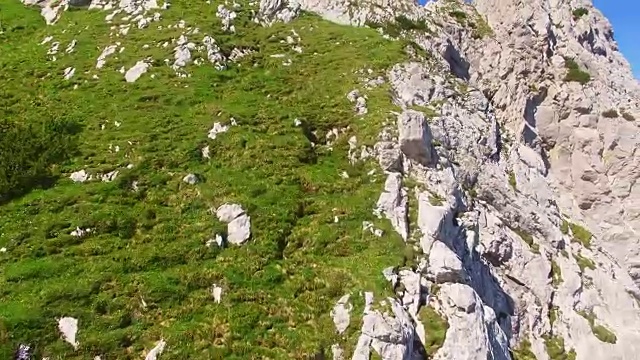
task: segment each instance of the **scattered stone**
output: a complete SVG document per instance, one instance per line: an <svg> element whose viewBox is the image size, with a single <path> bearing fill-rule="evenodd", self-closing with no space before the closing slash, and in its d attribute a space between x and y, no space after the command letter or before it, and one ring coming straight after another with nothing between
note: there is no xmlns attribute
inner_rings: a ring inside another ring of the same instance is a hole
<svg viewBox="0 0 640 360"><path fill-rule="evenodd" d="M214 238L207 240L206 245L208 247L214 246L213 245L214 243L221 247L223 246L223 238L221 235L217 234L214 237Z"/></svg>
<svg viewBox="0 0 640 360"><path fill-rule="evenodd" d="M126 72L125 77L126 82L127 82L131 83L136 81L142 74L146 73L150 66L150 64L143 60L140 60L131 68Z"/></svg>
<svg viewBox="0 0 640 360"><path fill-rule="evenodd" d="M227 241L232 244L237 245L242 245L251 237L250 228L250 217L245 212L240 205L234 204L222 204L216 211L217 218L222 222L227 223Z"/></svg>
<svg viewBox="0 0 640 360"><path fill-rule="evenodd" d="M432 136L423 113L412 110L405 110L398 118L398 123L399 141L401 150L409 159L413 160L422 165L429 165L432 160Z"/></svg>
<svg viewBox="0 0 640 360"><path fill-rule="evenodd" d="M102 52L99 56L97 60L96 67L98 69L102 68L105 64L106 62L106 58L115 53L117 49L118 45L108 45Z"/></svg>
<svg viewBox="0 0 640 360"><path fill-rule="evenodd" d="M366 98L362 96L360 96L360 94L358 90L353 90L347 94L347 98L350 102L355 103L355 107L354 109L358 115L362 115L367 114L368 110L366 106Z"/></svg>
<svg viewBox="0 0 640 360"><path fill-rule="evenodd" d="M104 182L112 182L116 178L119 173L119 171L115 170L101 176L101 181ZM118 152L119 148L120 147L116 147L116 152Z"/></svg>
<svg viewBox="0 0 640 360"><path fill-rule="evenodd" d="M232 23L237 16L237 15L234 11L226 9L224 5L220 4L217 9L216 16L221 19L222 23L222 30L226 32L235 33L235 27Z"/></svg>
<svg viewBox="0 0 640 360"><path fill-rule="evenodd" d="M408 200L407 193L402 187L402 175L398 173L389 173L386 181L384 190L381 194L377 203L374 213L380 218L383 214L391 223L393 227L400 235L404 241L407 241L409 228L408 221Z"/></svg>
<svg viewBox="0 0 640 360"><path fill-rule="evenodd" d="M64 75L63 75L65 80L69 80L75 73L75 68L69 67L68 67L64 69Z"/></svg>
<svg viewBox="0 0 640 360"><path fill-rule="evenodd" d="M349 302L350 295L348 294L341 297L336 304L330 314L336 327L338 334L342 334L346 330L349 325L350 321L350 313L353 307Z"/></svg>
<svg viewBox="0 0 640 360"><path fill-rule="evenodd" d="M155 347L151 349L147 355L146 354L145 360L157 360L164 350L166 343L167 342L162 339L156 343Z"/></svg>
<svg viewBox="0 0 640 360"><path fill-rule="evenodd" d="M58 328L62 335L64 340L73 346L73 348L77 350L79 344L76 340L76 335L78 331L78 320L74 318L70 317L63 317L58 320Z"/></svg>
<svg viewBox="0 0 640 360"><path fill-rule="evenodd" d="M20 344L17 350L15 355L14 360L32 360L31 347L31 346L24 344Z"/></svg>
<svg viewBox="0 0 640 360"><path fill-rule="evenodd" d="M196 174L188 174L182 179L183 181L184 182L191 185L195 185L199 180Z"/></svg>
<svg viewBox="0 0 640 360"><path fill-rule="evenodd" d="M76 237L80 238L83 237L92 232L92 229L89 228L85 229L81 229L80 227L76 227L76 229L71 232L70 235Z"/></svg>
<svg viewBox="0 0 640 360"><path fill-rule="evenodd" d="M220 303L222 294L222 288L219 286L215 284L214 283L211 289L211 293L213 298L216 303Z"/></svg>
<svg viewBox="0 0 640 360"><path fill-rule="evenodd" d="M226 132L229 130L229 126L225 125L220 124L222 123L216 122L212 128L209 132L207 137L213 140L215 140L216 139L218 134Z"/></svg>
<svg viewBox="0 0 640 360"><path fill-rule="evenodd" d="M254 22L261 24L264 26L270 26L277 21L288 23L298 16L301 7L298 1L276 0L261 0L259 10L255 19Z"/></svg>
<svg viewBox="0 0 640 360"><path fill-rule="evenodd" d="M75 182L79 182L82 183L88 181L86 180L90 180L90 177L88 173L84 170L80 170L80 171L75 172L70 175L70 179Z"/></svg>
<svg viewBox="0 0 640 360"><path fill-rule="evenodd" d="M343 350L340 346L339 344L334 344L331 346L332 356L333 360L343 360L345 359Z"/></svg>
<svg viewBox="0 0 640 360"><path fill-rule="evenodd" d="M201 149L202 157L206 159L210 159L210 147L207 145Z"/></svg>
<svg viewBox="0 0 640 360"><path fill-rule="evenodd" d="M398 275L395 270L394 267L389 267L384 269L383 269L382 273L385 278L387 281L391 282L392 288L394 288L397 284L399 279Z"/></svg>
<svg viewBox="0 0 640 360"><path fill-rule="evenodd" d="M374 235L378 237L380 237L384 234L383 230L379 229L375 229L373 223L367 221L363 221L363 231L369 231Z"/></svg>

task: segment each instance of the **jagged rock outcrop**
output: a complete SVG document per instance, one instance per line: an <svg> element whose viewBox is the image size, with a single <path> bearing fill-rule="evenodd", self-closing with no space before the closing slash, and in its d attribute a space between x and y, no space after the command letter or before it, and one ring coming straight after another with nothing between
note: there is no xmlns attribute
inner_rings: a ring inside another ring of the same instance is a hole
<svg viewBox="0 0 640 360"><path fill-rule="evenodd" d="M485 83L493 94L492 101L501 117L514 120L509 125L521 134L523 142L537 151L544 157L551 175L548 179L556 189L557 201L570 216L585 222L598 236L597 243L624 265L635 280L639 278L640 248L636 234L640 229L639 205L640 195L634 186L640 174L638 170L638 114L640 110L640 86L631 73L628 63L620 53L614 40L612 26L589 1L555 1L477 0L475 4L479 12L486 16L496 38L466 48L466 56L471 64L472 79L479 83ZM589 80L582 84L569 77L580 72L588 73ZM577 65L579 70L568 69ZM521 77L526 74L526 81Z"/></svg>

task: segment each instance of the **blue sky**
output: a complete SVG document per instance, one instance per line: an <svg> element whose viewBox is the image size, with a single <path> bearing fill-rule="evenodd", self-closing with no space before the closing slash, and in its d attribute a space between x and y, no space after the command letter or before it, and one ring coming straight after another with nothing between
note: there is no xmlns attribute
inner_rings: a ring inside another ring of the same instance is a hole
<svg viewBox="0 0 640 360"><path fill-rule="evenodd" d="M636 0L594 0L594 5L609 19L613 26L614 30L614 36L619 46L620 50L631 64L636 78L640 79L640 1Z"/></svg>

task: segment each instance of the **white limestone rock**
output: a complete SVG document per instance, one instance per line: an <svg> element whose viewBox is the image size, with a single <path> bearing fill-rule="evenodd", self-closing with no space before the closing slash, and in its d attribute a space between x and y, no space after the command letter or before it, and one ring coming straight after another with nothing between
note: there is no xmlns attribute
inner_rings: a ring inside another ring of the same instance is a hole
<svg viewBox="0 0 640 360"><path fill-rule="evenodd" d="M74 350L78 348L79 344L76 339L76 337L78 330L78 320L74 318L70 317L65 317L58 319L58 328L64 340L73 346Z"/></svg>
<svg viewBox="0 0 640 360"><path fill-rule="evenodd" d="M222 291L222 287L219 286L215 284L213 284L213 285L211 288L211 294L213 298L216 303L220 303L221 301Z"/></svg>
<svg viewBox="0 0 640 360"><path fill-rule="evenodd" d="M194 185L198 183L199 181L199 179L197 175L193 174L187 174L187 175L183 177L182 181L190 185Z"/></svg>
<svg viewBox="0 0 640 360"><path fill-rule="evenodd" d="M155 346L149 351L145 357L145 360L158 360L164 349L166 345L166 341L162 339L161 340L157 342Z"/></svg>
<svg viewBox="0 0 640 360"><path fill-rule="evenodd" d="M114 170L112 171L107 173L100 176L101 181L104 182L111 182L115 180L119 173L119 171L118 170Z"/></svg>
<svg viewBox="0 0 640 360"><path fill-rule="evenodd" d="M331 346L332 358L334 360L345 360L344 354L344 350L341 348L339 344L334 344Z"/></svg>
<svg viewBox="0 0 640 360"><path fill-rule="evenodd" d="M407 202L407 193L402 187L402 175L397 173L390 173L386 179L384 191L381 195L377 203L375 212L379 215L384 214L385 217L390 220L393 227L400 236L406 241L408 237L408 222L407 213L408 209Z"/></svg>
<svg viewBox="0 0 640 360"><path fill-rule="evenodd" d="M83 229L79 227L75 227L77 228L71 232L70 235L76 237L80 238L83 237L92 232L92 229L89 228Z"/></svg>
<svg viewBox="0 0 640 360"><path fill-rule="evenodd" d="M300 4L295 0L261 0L259 8L255 21L265 26L270 26L277 21L288 23L296 17L298 16L300 9Z"/></svg>
<svg viewBox="0 0 640 360"><path fill-rule="evenodd" d="M213 127L209 130L208 137L210 139L214 140L217 138L218 134L226 132L230 129L228 125L223 125L219 122L215 122Z"/></svg>
<svg viewBox="0 0 640 360"><path fill-rule="evenodd" d="M64 73L63 76L65 80L69 80L75 73L75 68L72 67L68 67L64 69Z"/></svg>
<svg viewBox="0 0 640 360"><path fill-rule="evenodd" d="M429 276L431 276L435 282L439 283L452 282L465 282L465 274L462 263L459 257L441 241L436 241L431 248L429 254Z"/></svg>
<svg viewBox="0 0 640 360"><path fill-rule="evenodd" d="M369 359L370 349L372 347L383 360L408 360L413 358L413 345L415 338L415 331L413 323L410 317L400 304L393 297L386 300L390 303L392 314L386 312L372 311L366 314L363 319L363 323L360 336L352 359Z"/></svg>
<svg viewBox="0 0 640 360"><path fill-rule="evenodd" d="M116 44L105 47L99 56L96 63L96 67L97 69L101 69L106 63L106 58L112 55L116 52L118 45Z"/></svg>
<svg viewBox="0 0 640 360"><path fill-rule="evenodd" d="M350 295L348 294L341 297L336 304L332 310L330 315L332 318L336 328L336 331L340 334L344 333L348 327L350 323L350 314L353 308L353 307L349 301Z"/></svg>
<svg viewBox="0 0 640 360"><path fill-rule="evenodd" d="M140 78L143 74L147 72L150 67L150 65L147 61L143 60L139 60L141 61L137 61L135 65L128 70L127 70L125 74L125 78L126 82L130 83L134 82Z"/></svg>
<svg viewBox="0 0 640 360"><path fill-rule="evenodd" d="M72 181L82 183L87 181L90 180L90 175L84 170L78 170L80 171L73 172L69 177Z"/></svg>
<svg viewBox="0 0 640 360"><path fill-rule="evenodd" d="M407 110L398 116L398 127L400 147L404 155L416 162L425 166L430 164L432 160L432 136L425 118L421 112L411 110Z"/></svg>
<svg viewBox="0 0 640 360"><path fill-rule="evenodd" d="M450 359L470 360L483 359L510 360L509 344L507 337L498 324L493 310L484 304L475 291L467 285L456 283L452 284L443 284L440 289L441 297L444 301L443 310L447 317L449 325L443 345L434 358L439 360Z"/></svg>
<svg viewBox="0 0 640 360"><path fill-rule="evenodd" d="M234 204L222 204L216 211L216 215L221 222L227 223L227 241L232 244L237 245L241 245L248 241L251 235L251 230L250 217L245 212L240 205Z"/></svg>

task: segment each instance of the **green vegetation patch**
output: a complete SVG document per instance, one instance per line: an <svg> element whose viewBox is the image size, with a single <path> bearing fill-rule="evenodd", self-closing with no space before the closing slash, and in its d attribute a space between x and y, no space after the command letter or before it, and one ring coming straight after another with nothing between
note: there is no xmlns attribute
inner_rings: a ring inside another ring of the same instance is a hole
<svg viewBox="0 0 640 360"><path fill-rule="evenodd" d="M420 320L425 328L425 350L430 359L442 346L446 338L446 333L448 329L449 325L446 319L439 314L430 306L423 306L418 315ZM437 293L437 291L432 291L432 293Z"/></svg>
<svg viewBox="0 0 640 360"><path fill-rule="evenodd" d="M612 344L614 344L617 342L617 338L615 334L611 331L605 327L601 325L595 324L596 317L594 313L590 311L578 311L578 314L585 318L589 323L590 326L593 333L600 341Z"/></svg>
<svg viewBox="0 0 640 360"><path fill-rule="evenodd" d="M563 235L568 235L569 231L569 223L567 220L563 219L562 218L562 222L560 227L560 231L561 231Z"/></svg>
<svg viewBox="0 0 640 360"><path fill-rule="evenodd" d="M565 67L568 71L563 81L570 82L577 82L583 85L589 82L591 78L590 74L580 69L579 65L574 61L576 60L566 57L565 58Z"/></svg>
<svg viewBox="0 0 640 360"><path fill-rule="evenodd" d="M432 32L427 23L424 19L413 20L403 15L395 17L394 21L380 22L366 21L366 26L376 29L381 28L387 34L392 37L397 38L401 37L403 31L416 31L431 34Z"/></svg>
<svg viewBox="0 0 640 360"><path fill-rule="evenodd" d="M559 312L559 308L556 306L552 306L549 310L549 318L550 324L552 327L558 318Z"/></svg>
<svg viewBox="0 0 640 360"><path fill-rule="evenodd" d="M430 193L429 196L429 201L432 206L443 206L444 202L444 198L439 195L440 194L434 193Z"/></svg>
<svg viewBox="0 0 640 360"><path fill-rule="evenodd" d="M602 114L603 117L608 118L615 118L619 117L619 115L616 109L611 109L604 111Z"/></svg>
<svg viewBox="0 0 640 360"><path fill-rule="evenodd" d="M588 9L587 9L583 7L580 7L573 10L572 13L574 20L576 20L582 17L583 16L588 15L589 13Z"/></svg>
<svg viewBox="0 0 640 360"><path fill-rule="evenodd" d="M625 120L630 121L635 121L635 117L631 114L625 111L622 111L621 115Z"/></svg>
<svg viewBox="0 0 640 360"><path fill-rule="evenodd" d="M563 281L560 266L553 259L551 262L551 272L552 284L554 287L558 287L562 282Z"/></svg>
<svg viewBox="0 0 640 360"><path fill-rule="evenodd" d="M514 191L517 191L517 183L515 175L516 174L512 171L508 171L508 182L511 187Z"/></svg>
<svg viewBox="0 0 640 360"><path fill-rule="evenodd" d="M109 58L97 81L91 77L100 51L114 42L102 11L67 11L55 26L45 26L37 8L26 8L18 1L3 1L0 65L2 132L17 137L1 141L3 195L12 198L0 206L0 247L8 248L0 257L0 358L9 360L20 342L32 345L37 358L80 360L99 356L110 359L139 359L162 337L168 342L161 359L306 359L337 342L356 344L357 318L344 338L339 339L329 315L337 299L348 292L375 291L378 298L392 294L380 270L403 262L404 243L385 221L375 224L386 232L381 238L362 231L362 222L372 219L371 210L383 186L383 179L374 180L366 174L377 164L349 164L347 137L355 133L360 144L374 144L380 126L394 108L386 85L367 92L369 114L358 118L345 95L360 85L355 71L370 68L381 72L404 59L402 43L384 40L374 29L340 26L307 14L290 23L263 28L252 22L250 9L244 2L234 23L238 34L222 34L220 20L215 17L215 4L177 0L162 15L162 20L146 29L133 28L120 40L127 50ZM154 45L179 36L184 29L167 28L181 19L213 37L224 52L239 47L256 49L255 53L221 72L210 65L186 67L191 76L179 79L162 59L172 57L171 50ZM242 247L205 246L208 239L227 230L209 211L226 202L240 203L251 217L252 239ZM79 318L78 350L61 341L55 319L65 316ZM146 57L153 58L153 67L135 83L126 83L118 70ZM72 183L67 174L83 169L93 174L119 170L114 182ZM349 126L351 133L340 136L331 151L312 138ZM57 62L46 61L48 47L39 44L49 34L62 44ZM212 141L206 137L214 122L229 124L232 117L238 123ZM299 55L284 41L293 28L301 36L304 51ZM215 283L223 288L221 304L213 302L209 289ZM193 186L181 182L187 173L198 174L201 182ZM70 65L77 69L73 78L64 81L61 71ZM93 229L84 238L69 235L76 227ZM291 67L270 56L282 52L292 59ZM76 38L76 51L66 55L63 48ZM202 147L209 146L211 159L201 157ZM41 187L43 179L51 177L56 181ZM342 171L349 172L349 179L339 178Z"/></svg>
<svg viewBox="0 0 640 360"><path fill-rule="evenodd" d="M581 244L586 248L591 249L591 240L593 236L587 229L577 224L573 223L569 223L569 227L572 233L572 240Z"/></svg>
<svg viewBox="0 0 640 360"><path fill-rule="evenodd" d="M537 360L536 356L531 350L531 342L527 339L523 339L520 343L517 349L513 349L511 352L513 360Z"/></svg>
<svg viewBox="0 0 640 360"><path fill-rule="evenodd" d="M6 118L0 119L0 203L4 203L13 197L21 195L35 188L50 186L59 175L55 167L66 159L74 152L76 139L74 135L79 131L77 120L72 118L58 118L50 119L44 114L24 114L30 118L22 118L20 123ZM10 100L5 98L4 101L20 101L15 98ZM12 97L18 95L11 93L7 95ZM6 111L7 116L12 112Z"/></svg>
<svg viewBox="0 0 640 360"><path fill-rule="evenodd" d="M577 355L574 349L570 349L569 351L566 351L563 338L559 336L555 335L556 336L549 336L545 337L545 344L547 352L549 356L550 360L575 360Z"/></svg>
<svg viewBox="0 0 640 360"><path fill-rule="evenodd" d="M521 228L517 227L513 228L511 228L530 248L534 253L538 254L540 253L539 248L539 244L537 244L534 240L533 236L525 230Z"/></svg>
<svg viewBox="0 0 640 360"><path fill-rule="evenodd" d="M582 273L584 270L588 268L588 269L595 270L596 266L595 262L592 260L586 257L582 256L583 255L579 253L573 255Z"/></svg>

